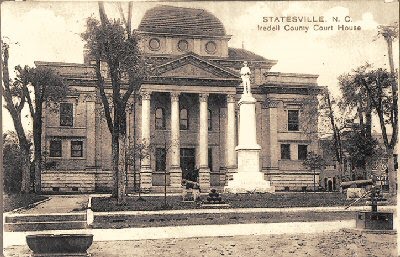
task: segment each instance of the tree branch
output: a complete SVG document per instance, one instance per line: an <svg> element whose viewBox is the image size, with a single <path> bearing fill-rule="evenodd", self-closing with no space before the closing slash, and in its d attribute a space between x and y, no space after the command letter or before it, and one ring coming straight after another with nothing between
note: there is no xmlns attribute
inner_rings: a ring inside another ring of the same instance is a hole
<svg viewBox="0 0 400 257"><path fill-rule="evenodd" d="M385 146L388 148L390 147L389 143L384 119L384 115L382 107L381 99L381 95L382 94L378 93L378 97L379 101L376 101L376 99L374 99L373 94L367 83L366 83L364 79L362 79L362 84L365 88L367 91L367 93L373 105L374 105L378 115L383 138ZM379 92L381 92L381 88L379 87L383 86L377 81L376 81Z"/></svg>
<svg viewBox="0 0 400 257"><path fill-rule="evenodd" d="M135 90L138 88L139 88L140 84L138 81L137 81L130 83L129 86L127 90L124 94L122 100L122 104L125 106L129 99L131 95L134 91Z"/></svg>
<svg viewBox="0 0 400 257"><path fill-rule="evenodd" d="M104 84L104 80L101 74L100 69L100 61L99 57L96 57L96 74L97 80L96 82L99 89L104 109L104 111L108 127L111 133L113 132L113 122L110 111L109 103L107 97L105 93Z"/></svg>
<svg viewBox="0 0 400 257"><path fill-rule="evenodd" d="M22 109L24 108L26 100L25 91L25 89L24 91L22 87L21 92L22 90L20 100L19 105L18 103L15 107L17 111L17 112L21 113ZM22 85L23 88L26 85Z"/></svg>
<svg viewBox="0 0 400 257"><path fill-rule="evenodd" d="M29 151L30 145L26 137L24 129L22 125L21 117L21 113L22 107L20 111L20 109L16 109L13 103L12 98L10 87L9 67L8 63L9 57L8 45L2 42L3 53L2 58L3 56L2 65L3 85L1 88L3 96L6 102L6 108L9 112L13 121L14 127L18 137L20 147L24 149L25 151ZM22 103L22 98L21 101Z"/></svg>
<svg viewBox="0 0 400 257"><path fill-rule="evenodd" d="M128 26L128 23L123 12L122 5L122 4L120 1L118 4L118 9L120 13L121 18L127 30ZM127 32L128 33L129 33L128 29Z"/></svg>
<svg viewBox="0 0 400 257"><path fill-rule="evenodd" d="M30 112L32 118L34 119L35 115L35 111L34 109L32 100L27 87L23 87L24 92L25 90L25 95L27 100Z"/></svg>

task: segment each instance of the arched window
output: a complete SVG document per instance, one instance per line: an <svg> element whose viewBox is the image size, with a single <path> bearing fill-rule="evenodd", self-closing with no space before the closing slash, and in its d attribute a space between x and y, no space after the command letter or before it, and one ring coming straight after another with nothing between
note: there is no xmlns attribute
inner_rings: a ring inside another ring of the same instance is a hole
<svg viewBox="0 0 400 257"><path fill-rule="evenodd" d="M155 128L161 130L166 128L165 113L165 112L163 108L157 108L155 114Z"/></svg>
<svg viewBox="0 0 400 257"><path fill-rule="evenodd" d="M189 126L188 119L188 113L187 109L181 109L180 112L180 130L188 130Z"/></svg>
<svg viewBox="0 0 400 257"><path fill-rule="evenodd" d="M208 130L211 131L212 129L212 112L209 108L208 110Z"/></svg>

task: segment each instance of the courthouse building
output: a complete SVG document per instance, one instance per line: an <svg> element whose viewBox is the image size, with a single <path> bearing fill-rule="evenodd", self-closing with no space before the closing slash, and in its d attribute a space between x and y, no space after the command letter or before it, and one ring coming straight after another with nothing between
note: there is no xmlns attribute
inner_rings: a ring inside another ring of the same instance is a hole
<svg viewBox="0 0 400 257"><path fill-rule="evenodd" d="M277 190L304 190L313 188L313 174L301 164L308 151L318 151L318 139L316 135L317 119L305 119L304 110L312 103L320 89L317 84L317 75L271 72L270 70L277 62L243 49L229 47L230 38L220 20L206 10L166 6L158 6L147 11L137 28L144 54L158 64L153 75L144 81L135 100L132 94L127 111L127 131L126 142L120 147L130 147L145 140L153 147L150 157L137 162L135 167L126 165L128 191L132 192L135 186L147 191L161 192L166 181L168 192L180 192L183 179L198 180L202 189L216 188L221 190L238 166L236 150L238 129L238 101L243 90L239 73L244 61L248 61L251 72L252 93L256 99L257 141L262 148L260 154L260 169ZM89 56L85 56L85 64L50 62L36 62L37 67L48 67L57 71L74 90L64 101L56 105L57 111L46 108L44 115L43 138L46 164L42 174L42 190L57 192L96 192L109 191L112 185L111 136L107 126L101 101L96 85L95 68ZM111 84L105 67L103 73L109 91ZM304 131L306 126L315 128L312 133Z"/></svg>

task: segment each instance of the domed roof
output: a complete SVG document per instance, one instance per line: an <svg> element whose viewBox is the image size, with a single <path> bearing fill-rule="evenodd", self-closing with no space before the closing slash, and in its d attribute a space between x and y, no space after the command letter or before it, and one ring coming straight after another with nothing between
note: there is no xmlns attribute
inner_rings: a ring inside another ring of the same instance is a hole
<svg viewBox="0 0 400 257"><path fill-rule="evenodd" d="M241 60L246 61L244 60L259 61L267 61L267 59L262 56L256 54L250 51L244 49L234 48L229 47L228 49L228 53L229 59L236 60Z"/></svg>
<svg viewBox="0 0 400 257"><path fill-rule="evenodd" d="M159 6L151 9L146 12L139 25L138 30L149 32L164 33L177 34L198 35L221 36L225 36L225 29L221 21L208 11L201 9L186 8L170 6Z"/></svg>

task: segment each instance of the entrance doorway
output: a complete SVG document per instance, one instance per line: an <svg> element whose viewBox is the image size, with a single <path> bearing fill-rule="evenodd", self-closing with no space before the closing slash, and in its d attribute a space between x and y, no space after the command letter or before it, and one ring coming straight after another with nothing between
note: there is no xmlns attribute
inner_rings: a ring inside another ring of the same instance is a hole
<svg viewBox="0 0 400 257"><path fill-rule="evenodd" d="M197 181L198 177L198 171L195 170L195 149L193 148L181 148L180 151L180 161L182 172L182 179L193 181Z"/></svg>
<svg viewBox="0 0 400 257"><path fill-rule="evenodd" d="M328 182L328 190L329 192L333 191L333 185L332 180L329 179Z"/></svg>

